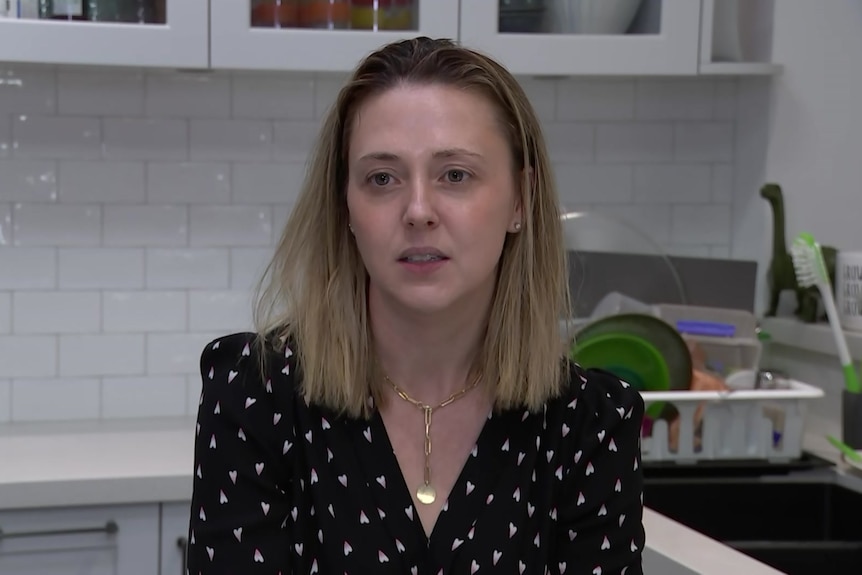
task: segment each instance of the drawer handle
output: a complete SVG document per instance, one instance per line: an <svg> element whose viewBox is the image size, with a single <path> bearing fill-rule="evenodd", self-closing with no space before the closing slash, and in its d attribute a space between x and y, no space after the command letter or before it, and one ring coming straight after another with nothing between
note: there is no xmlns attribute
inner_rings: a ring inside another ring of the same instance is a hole
<svg viewBox="0 0 862 575"><path fill-rule="evenodd" d="M181 575L187 575L187 559L188 541L185 537L181 537L177 539L177 545L180 550L181 554Z"/></svg>
<svg viewBox="0 0 862 575"><path fill-rule="evenodd" d="M50 530L34 531L11 532L7 533L0 528L0 540L5 539L48 536L81 534L92 533L105 533L111 535L116 534L119 528L117 523L110 519L104 526Z"/></svg>

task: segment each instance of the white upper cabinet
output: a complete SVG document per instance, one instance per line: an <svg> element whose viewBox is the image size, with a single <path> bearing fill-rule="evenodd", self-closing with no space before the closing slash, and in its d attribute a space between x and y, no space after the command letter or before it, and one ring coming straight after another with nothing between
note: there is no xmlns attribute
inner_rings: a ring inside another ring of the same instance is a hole
<svg viewBox="0 0 862 575"><path fill-rule="evenodd" d="M209 9L208 0L15 0L8 2L0 0L0 12L5 12L0 19L0 62L188 68L205 68L209 66L208 25Z"/></svg>
<svg viewBox="0 0 862 575"><path fill-rule="evenodd" d="M418 35L458 38L459 0L211 0L211 59L213 68L275 70L323 71L349 71L368 53L389 42Z"/></svg>
<svg viewBox="0 0 862 575"><path fill-rule="evenodd" d="M465 44L494 56L516 74L551 75L687 75L697 74L701 1L696 0L461 0L461 39Z"/></svg>

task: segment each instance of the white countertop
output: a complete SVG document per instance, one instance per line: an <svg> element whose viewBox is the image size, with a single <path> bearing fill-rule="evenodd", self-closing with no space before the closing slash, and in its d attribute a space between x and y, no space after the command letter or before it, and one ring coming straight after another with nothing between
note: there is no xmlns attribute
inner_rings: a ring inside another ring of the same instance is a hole
<svg viewBox="0 0 862 575"><path fill-rule="evenodd" d="M36 424L3 424L0 429L0 509L190 501L191 495L195 420L190 418ZM698 573L706 575L725 575L729 573L745 573L749 575L776 575L780 572L678 523L648 509L644 516L648 548ZM841 473L852 473L822 436L826 433L837 433L837 423L812 418L806 438L806 448L835 462Z"/></svg>

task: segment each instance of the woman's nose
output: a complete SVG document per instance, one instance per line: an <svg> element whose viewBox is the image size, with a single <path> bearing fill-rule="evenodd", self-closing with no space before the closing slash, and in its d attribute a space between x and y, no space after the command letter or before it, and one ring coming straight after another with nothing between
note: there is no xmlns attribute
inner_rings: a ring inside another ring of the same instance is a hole
<svg viewBox="0 0 862 575"><path fill-rule="evenodd" d="M426 226L430 227L436 225L438 218L435 207L434 202L433 190L430 184L420 179L416 179L411 182L408 192L409 199L405 212L405 223L413 227L420 226Z"/></svg>

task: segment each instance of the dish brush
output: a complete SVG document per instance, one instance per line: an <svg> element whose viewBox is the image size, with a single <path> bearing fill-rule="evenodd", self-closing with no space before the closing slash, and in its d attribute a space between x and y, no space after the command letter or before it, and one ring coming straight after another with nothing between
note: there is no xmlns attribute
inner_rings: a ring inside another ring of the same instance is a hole
<svg viewBox="0 0 862 575"><path fill-rule="evenodd" d="M855 393L862 391L852 358L851 358L843 331L840 325L833 295L831 284L820 246L810 233L801 233L796 239L791 247L791 255L797 279L799 286L804 288L816 286L820 293L836 343L843 372L846 387L848 391Z"/></svg>

